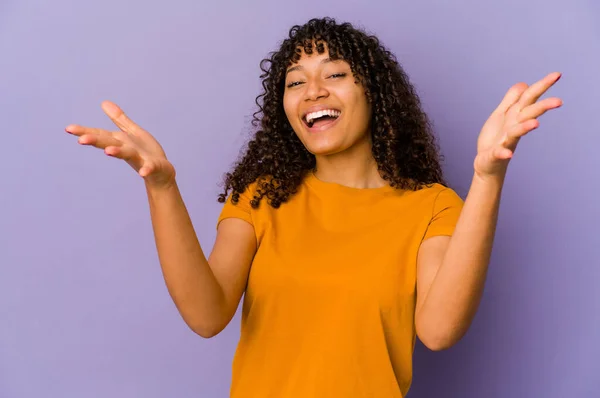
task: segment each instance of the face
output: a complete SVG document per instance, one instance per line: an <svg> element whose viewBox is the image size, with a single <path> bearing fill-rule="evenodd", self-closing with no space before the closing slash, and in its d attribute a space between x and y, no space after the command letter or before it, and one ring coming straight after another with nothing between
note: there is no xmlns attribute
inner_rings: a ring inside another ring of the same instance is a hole
<svg viewBox="0 0 600 398"><path fill-rule="evenodd" d="M285 112L293 129L306 148L315 155L331 155L345 151L352 147L370 142L369 128L371 115L371 109L366 98L364 86L355 80L349 64L341 60L331 60L326 50L323 54L314 53L310 55L303 53L299 62L290 66L287 72L283 99Z"/></svg>

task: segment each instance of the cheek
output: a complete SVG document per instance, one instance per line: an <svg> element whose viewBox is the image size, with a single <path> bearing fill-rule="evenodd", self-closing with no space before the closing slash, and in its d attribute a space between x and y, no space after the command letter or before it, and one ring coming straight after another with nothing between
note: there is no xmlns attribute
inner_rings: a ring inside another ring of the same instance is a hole
<svg viewBox="0 0 600 398"><path fill-rule="evenodd" d="M352 109L354 117L362 117L366 114L370 114L369 109L370 107L365 94L364 89L360 86L356 84L352 84L351 86L346 86L342 89L336 92L336 96L344 103L344 105Z"/></svg>
<svg viewBox="0 0 600 398"><path fill-rule="evenodd" d="M284 94L283 101L283 103L284 111L289 121L293 126L296 121L297 117L295 117L297 114L297 108L296 103L293 99L293 97L287 94Z"/></svg>
<svg viewBox="0 0 600 398"><path fill-rule="evenodd" d="M357 101L357 111L358 109L357 115L359 115L361 124L368 126L371 121L371 107L367 100L365 95L362 92Z"/></svg>
<svg viewBox="0 0 600 398"><path fill-rule="evenodd" d="M351 119L352 119L352 123L361 129L363 129L370 124L371 114L371 108L364 95L364 93L360 92L354 94L352 98L352 106L353 112Z"/></svg>

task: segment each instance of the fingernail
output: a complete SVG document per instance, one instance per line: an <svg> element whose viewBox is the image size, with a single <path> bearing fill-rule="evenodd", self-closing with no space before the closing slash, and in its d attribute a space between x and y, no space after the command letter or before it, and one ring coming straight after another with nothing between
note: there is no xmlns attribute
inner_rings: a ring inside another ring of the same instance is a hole
<svg viewBox="0 0 600 398"><path fill-rule="evenodd" d="M105 111L111 115L108 116L112 116L115 115L119 112L119 108L114 104L112 102L106 101L102 104Z"/></svg>

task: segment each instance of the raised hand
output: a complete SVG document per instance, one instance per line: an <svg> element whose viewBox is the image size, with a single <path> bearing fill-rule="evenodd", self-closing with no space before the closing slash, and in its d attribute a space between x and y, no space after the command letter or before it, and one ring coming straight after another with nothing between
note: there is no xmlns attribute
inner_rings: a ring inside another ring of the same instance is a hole
<svg viewBox="0 0 600 398"><path fill-rule="evenodd" d="M168 161L164 150L155 138L128 118L126 114L115 104L109 101L104 101L101 106L106 115L111 119L120 130L112 132L106 130L76 125L68 125L64 131L79 137L78 142L83 145L88 145L104 150L106 155L125 160L146 182L159 187L167 187L175 181L175 170L172 164Z"/></svg>
<svg viewBox="0 0 600 398"><path fill-rule="evenodd" d="M504 177L509 162L513 155L519 141L525 135L539 126L537 118L550 110L562 106L562 100L555 97L545 99L538 102L539 98L562 77L560 73L553 72L530 86L524 83L519 83L510 88L504 98L485 123L479 135L477 146L478 152L474 162L474 170L477 176L484 178Z"/></svg>

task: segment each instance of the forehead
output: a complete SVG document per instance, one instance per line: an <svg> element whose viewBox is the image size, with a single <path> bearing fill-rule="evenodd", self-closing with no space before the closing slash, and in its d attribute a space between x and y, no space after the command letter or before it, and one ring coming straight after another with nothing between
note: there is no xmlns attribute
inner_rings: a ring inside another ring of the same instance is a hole
<svg viewBox="0 0 600 398"><path fill-rule="evenodd" d="M317 52L315 47L313 46L313 51L310 53L305 52L302 47L298 47L297 54L298 54L296 58L291 60L286 71L286 73L308 69L315 69L331 63L340 63L345 61L338 59L331 58L326 46L322 53Z"/></svg>

